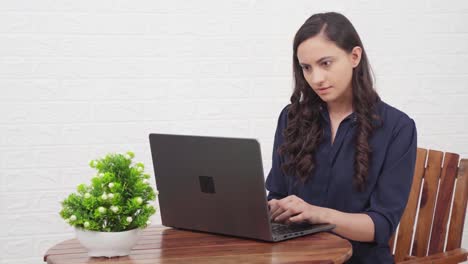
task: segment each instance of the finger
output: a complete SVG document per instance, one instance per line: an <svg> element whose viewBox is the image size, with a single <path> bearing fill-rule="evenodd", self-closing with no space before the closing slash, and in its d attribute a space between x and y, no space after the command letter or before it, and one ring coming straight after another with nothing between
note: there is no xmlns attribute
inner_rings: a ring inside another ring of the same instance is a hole
<svg viewBox="0 0 468 264"><path fill-rule="evenodd" d="M288 220L293 223L297 223L304 222L305 218L304 219L304 215L305 214L301 213L294 216L291 216Z"/></svg>
<svg viewBox="0 0 468 264"><path fill-rule="evenodd" d="M275 211L274 209L273 213L272 211L270 217L271 219L275 219L278 216L282 214L285 210L283 208L279 207L277 207Z"/></svg>
<svg viewBox="0 0 468 264"><path fill-rule="evenodd" d="M291 206L288 206L290 202L288 197L286 197L284 198L279 200L275 200L272 204L273 204L271 212L271 219L275 219L277 216L281 214L289 208Z"/></svg>
<svg viewBox="0 0 468 264"><path fill-rule="evenodd" d="M293 206L294 204L295 199L294 197L296 196L289 196L277 201L276 202L277 209L273 211L271 215L271 219L278 222L278 220L276 220L277 217L282 214L288 210L293 210L293 212L297 213ZM284 220L280 220L281 223Z"/></svg>
<svg viewBox="0 0 468 264"><path fill-rule="evenodd" d="M279 216L278 208L274 209L276 210L270 211L270 219L274 219L278 214Z"/></svg>
<svg viewBox="0 0 468 264"><path fill-rule="evenodd" d="M269 208L269 213L270 217L277 211L279 207L278 204L278 200L274 199L273 199L268 202Z"/></svg>
<svg viewBox="0 0 468 264"><path fill-rule="evenodd" d="M274 221L277 222L284 222L288 219L293 215L294 215L293 211L290 209L288 209L283 212L278 216L274 218Z"/></svg>
<svg viewBox="0 0 468 264"><path fill-rule="evenodd" d="M271 204L269 200L267 203L267 207L268 211L271 211L272 209L273 204L272 203Z"/></svg>
<svg viewBox="0 0 468 264"><path fill-rule="evenodd" d="M276 199L272 199L268 201L268 205L271 205L276 203L279 201Z"/></svg>
<svg viewBox="0 0 468 264"><path fill-rule="evenodd" d="M277 202L277 205L281 207L285 208L289 207L290 204L294 202L294 199L290 198L292 197L290 196L287 197L282 199Z"/></svg>
<svg viewBox="0 0 468 264"><path fill-rule="evenodd" d="M278 206L278 200L274 199L273 199L269 201L268 202L268 206L270 210L273 208Z"/></svg>

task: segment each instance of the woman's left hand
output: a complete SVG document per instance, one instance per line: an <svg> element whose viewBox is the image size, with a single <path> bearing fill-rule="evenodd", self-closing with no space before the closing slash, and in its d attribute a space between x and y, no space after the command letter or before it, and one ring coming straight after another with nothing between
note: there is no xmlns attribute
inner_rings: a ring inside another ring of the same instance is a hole
<svg viewBox="0 0 468 264"><path fill-rule="evenodd" d="M315 206L308 203L303 200L295 195L291 195L284 198L280 200L273 199L268 202L270 207L271 219L276 222L293 223L308 222L312 224L321 223L325 223L324 219L324 215L326 208Z"/></svg>

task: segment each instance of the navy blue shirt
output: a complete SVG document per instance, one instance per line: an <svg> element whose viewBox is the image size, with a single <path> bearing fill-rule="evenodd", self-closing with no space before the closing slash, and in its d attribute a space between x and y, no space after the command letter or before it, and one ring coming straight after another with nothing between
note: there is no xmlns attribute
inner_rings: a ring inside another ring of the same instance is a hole
<svg viewBox="0 0 468 264"><path fill-rule="evenodd" d="M286 128L288 105L283 109L279 117L274 143L272 162L272 167L266 181L266 187L269 192L268 199L280 199L290 195L295 195L307 202L314 205L330 208L349 213L366 213L372 220L375 227L375 242L365 242L351 241L353 248L353 255L347 263L393 263L393 258L388 245L389 239L397 227L406 205L411 187L415 163L417 147L417 135L414 121L404 113L379 100L375 111L382 121L380 127L376 128L369 141L372 153L368 171L366 187L364 191L358 191L353 186L355 146L354 135L357 130L355 114L351 114L340 123L333 144L331 142L331 128L329 116L326 106L321 109L321 121L324 129L323 140L320 144L315 155L316 166L309 180L302 184L297 184L297 178L283 173L281 166L285 160L277 152L278 147L284 142L282 131Z"/></svg>

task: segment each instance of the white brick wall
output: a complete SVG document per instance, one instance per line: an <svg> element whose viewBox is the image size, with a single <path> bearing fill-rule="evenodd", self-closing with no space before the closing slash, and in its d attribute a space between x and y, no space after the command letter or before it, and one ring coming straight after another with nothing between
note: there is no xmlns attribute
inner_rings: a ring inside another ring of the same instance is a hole
<svg viewBox="0 0 468 264"><path fill-rule="evenodd" d="M0 263L38 263L46 249L57 242L73 237L73 231L58 217L59 203L79 183L88 181L93 172L87 165L88 160L112 151L135 151L137 159L145 163L151 172L151 163L147 135L151 132L199 134L258 138L262 144L265 172L269 169L273 135L278 113L288 100L291 89L291 53L292 39L297 29L309 15L317 12L335 10L346 14L356 27L367 49L377 77L378 90L385 101L405 111L416 120L419 134L419 146L454 151L468 158L468 110L465 106L468 96L468 51L468 1L460 0L328 1L308 0L294 1L241 0L233 1L158 1L102 0L98 1L4 0L0 2L0 197ZM468 233L464 233L464 248L468 247ZM160 222L158 214L153 221Z"/></svg>

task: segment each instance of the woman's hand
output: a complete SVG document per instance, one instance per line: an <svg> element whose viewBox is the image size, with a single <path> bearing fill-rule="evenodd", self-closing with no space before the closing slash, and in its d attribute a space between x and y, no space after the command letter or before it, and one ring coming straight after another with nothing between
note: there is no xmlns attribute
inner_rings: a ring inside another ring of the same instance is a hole
<svg viewBox="0 0 468 264"><path fill-rule="evenodd" d="M273 199L268 202L270 209L271 219L276 222L288 223L295 223L308 222L312 224L321 223L327 223L324 219L324 215L327 209L309 204L300 198L294 195L292 195L279 200Z"/></svg>
<svg viewBox="0 0 468 264"><path fill-rule="evenodd" d="M333 232L349 239L357 241L368 242L374 241L375 231L375 226L373 221L370 216L364 213L345 213L333 209L311 205L294 195L292 195L279 200L273 199L268 202L270 209L271 219L276 222L280 222L288 224L293 223L308 222L312 224L316 224L327 223L336 225L335 229L333 229Z"/></svg>

